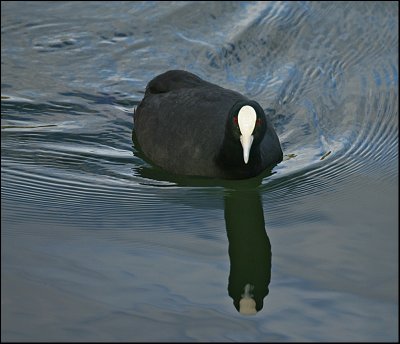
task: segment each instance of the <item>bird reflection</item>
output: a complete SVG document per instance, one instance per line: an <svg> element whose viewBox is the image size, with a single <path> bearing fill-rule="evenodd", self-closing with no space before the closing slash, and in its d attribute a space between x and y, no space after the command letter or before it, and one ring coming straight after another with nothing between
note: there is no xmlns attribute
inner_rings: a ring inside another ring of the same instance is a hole
<svg viewBox="0 0 400 344"><path fill-rule="evenodd" d="M269 239L265 230L265 224L261 199L256 188L241 190L230 190L226 192L225 199L225 217L227 234L229 242L230 272L228 290L230 297L232 297L234 306L242 314L248 315L255 314L263 308L263 301L269 292L269 286L271 274L271 247Z"/></svg>
<svg viewBox="0 0 400 344"><path fill-rule="evenodd" d="M261 199L258 189L262 179L270 174L269 170L257 178L240 181L224 181L215 179L187 177L167 174L163 171L153 167L138 167L135 172L144 178L171 182L181 186L196 186L200 187L215 186L224 186L224 211L227 235L229 243L230 270L228 290L230 296L236 309L242 314L248 315L255 314L263 308L264 298L268 295L271 272L271 245L265 229L265 224Z"/></svg>

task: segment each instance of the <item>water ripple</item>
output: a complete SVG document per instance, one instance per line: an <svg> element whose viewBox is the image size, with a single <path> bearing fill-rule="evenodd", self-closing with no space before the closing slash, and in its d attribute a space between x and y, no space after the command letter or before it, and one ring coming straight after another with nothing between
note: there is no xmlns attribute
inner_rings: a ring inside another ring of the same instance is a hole
<svg viewBox="0 0 400 344"><path fill-rule="evenodd" d="M214 81L241 91L258 100L265 107L276 107L274 121L283 146L286 159L274 169L273 174L263 179L261 189L277 199L293 204L309 194L321 194L343 188L357 175L368 174L382 180L396 178L398 149L398 66L391 53L398 44L392 30L397 24L389 19L380 30L371 31L369 35L359 34L365 29L363 20L349 20L343 7L343 25L335 25L329 16L330 6L313 7L303 3L274 3L214 4L207 9L210 23L194 35L197 18L193 13L181 23L180 29L174 31L177 45L183 44L192 47L187 58L199 56L198 72L219 71ZM163 172L149 166L136 156L131 144L132 110L142 96L146 78L129 74L122 76L106 75L107 80L114 83L123 80L136 90L134 100L124 91L89 93L74 88L59 91L54 100L41 102L34 97L8 93L2 95L2 167L4 186L1 191L6 199L29 203L34 202L44 208L51 206L54 211L80 212L80 221L90 222L90 213L104 210L114 219L115 202L125 203L118 216L129 215L129 208L149 212L160 199L171 201L181 192L187 194L185 202L203 207L212 188L186 188L172 179L163 180ZM90 38L81 32L63 36L64 23L33 23L25 27L9 25L4 31L29 29L40 34L32 43L34 49L42 49L45 54L61 49L81 49L83 40ZM125 43L115 53L122 65L128 65L127 54L153 54L152 49L144 39L134 40L134 32L120 28L109 33L101 32L100 40L115 44ZM158 20L167 29L171 18L188 11L188 5L184 4L161 15L145 5L142 10ZM376 25L373 6L361 5L352 10L352 16L363 17L371 26ZM222 9L227 16L236 15L236 25L227 27L227 21L215 22L213 13ZM210 31L218 32L218 27L221 33L210 40ZM60 32L48 36L48 27ZM166 211L160 202L159 216ZM216 199L222 195L218 192L212 196ZM279 206L270 211L280 213ZM190 216L183 211L182 216Z"/></svg>

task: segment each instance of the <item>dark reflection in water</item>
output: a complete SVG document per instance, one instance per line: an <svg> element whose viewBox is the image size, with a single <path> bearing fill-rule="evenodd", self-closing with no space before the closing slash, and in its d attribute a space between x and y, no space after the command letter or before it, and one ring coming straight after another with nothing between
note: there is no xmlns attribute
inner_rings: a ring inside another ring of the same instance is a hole
<svg viewBox="0 0 400 344"><path fill-rule="evenodd" d="M154 166L142 166L134 169L142 178L153 181L166 181L180 186L201 187L211 186L224 188L224 214L229 247L230 269L228 291L233 300L234 307L242 314L247 315L255 314L263 308L264 299L268 294L271 275L271 245L265 229L264 213L259 189L262 179L272 173L270 169L264 171L262 175L244 180L226 180L202 177L194 177L177 175L168 173ZM135 150L135 140L133 139L134 154L142 154Z"/></svg>
<svg viewBox="0 0 400 344"><path fill-rule="evenodd" d="M225 217L227 234L229 243L230 270L228 291L230 296L233 298L236 309L243 314L254 314L263 308L263 301L269 292L269 286L271 275L271 247L269 239L265 229L265 224L261 199L257 189L252 188L246 189L227 190L225 197Z"/></svg>

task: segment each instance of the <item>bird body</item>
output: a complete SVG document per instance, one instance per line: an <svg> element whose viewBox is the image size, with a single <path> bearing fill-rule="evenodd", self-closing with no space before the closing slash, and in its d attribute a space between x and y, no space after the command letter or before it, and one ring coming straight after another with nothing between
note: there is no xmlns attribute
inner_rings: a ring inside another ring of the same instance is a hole
<svg viewBox="0 0 400 344"><path fill-rule="evenodd" d="M144 155L153 163L168 171L183 175L203 176L230 179L240 179L252 177L260 173L268 167L282 160L282 152L278 138L269 119L258 104L237 92L229 90L203 80L195 75L186 71L172 70L158 76L149 82L143 99L136 109L134 117L134 137ZM245 131L244 126L251 128L252 124L254 128L254 135L240 133ZM247 162L245 162L243 146L249 142ZM248 110L255 109L252 114L246 114L242 107ZM238 117L244 123L240 129ZM247 139L247 143L242 143L245 135Z"/></svg>

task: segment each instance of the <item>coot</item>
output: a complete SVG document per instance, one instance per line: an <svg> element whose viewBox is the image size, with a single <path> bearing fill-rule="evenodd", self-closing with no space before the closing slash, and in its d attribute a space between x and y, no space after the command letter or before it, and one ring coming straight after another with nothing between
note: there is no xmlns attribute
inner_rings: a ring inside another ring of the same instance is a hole
<svg viewBox="0 0 400 344"><path fill-rule="evenodd" d="M282 160L282 152L279 140L270 120L258 103L234 91L226 89L206 81L191 73L181 70L170 70L154 78L148 83L144 97L135 111L133 137L134 142L150 162L170 172L183 175L202 176L230 179L241 179L253 177Z"/></svg>

